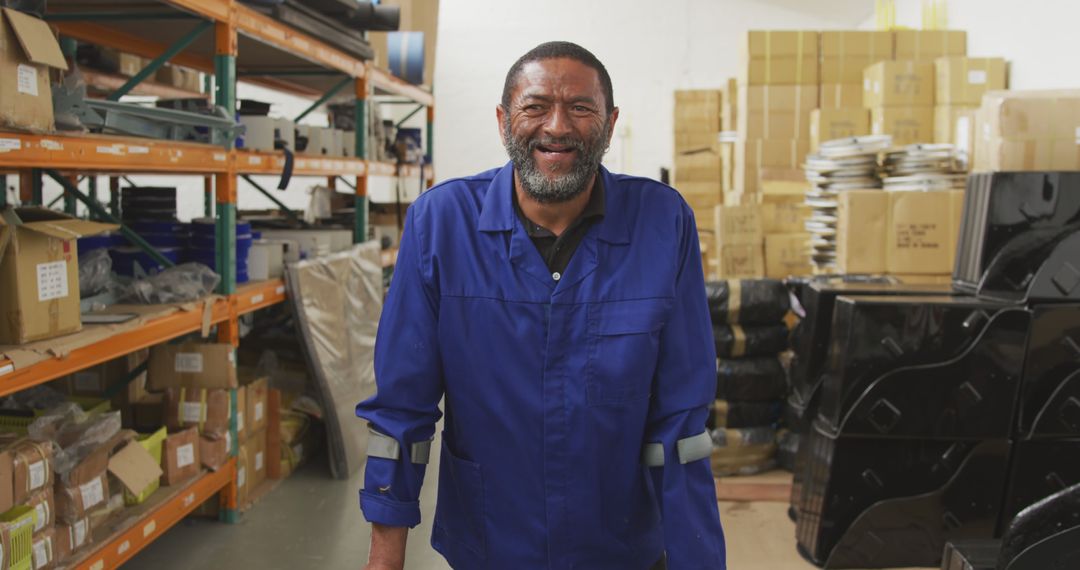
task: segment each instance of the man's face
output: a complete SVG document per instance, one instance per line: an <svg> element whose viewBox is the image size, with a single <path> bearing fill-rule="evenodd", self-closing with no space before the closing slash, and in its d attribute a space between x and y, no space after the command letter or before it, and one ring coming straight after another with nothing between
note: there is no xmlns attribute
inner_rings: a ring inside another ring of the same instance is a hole
<svg viewBox="0 0 1080 570"><path fill-rule="evenodd" d="M596 70L573 59L558 58L531 62L523 66L508 109L497 108L504 145L513 163L524 191L533 199L542 203L556 203L568 201L585 191L597 170L610 141L613 126L618 114L617 109L607 116L603 89Z"/></svg>

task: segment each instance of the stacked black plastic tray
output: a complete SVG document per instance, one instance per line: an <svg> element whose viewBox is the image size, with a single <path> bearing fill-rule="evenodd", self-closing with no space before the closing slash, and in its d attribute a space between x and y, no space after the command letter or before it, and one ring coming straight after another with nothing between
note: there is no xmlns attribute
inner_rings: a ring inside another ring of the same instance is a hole
<svg viewBox="0 0 1080 570"><path fill-rule="evenodd" d="M780 355L789 347L789 331L783 320L790 308L790 296L784 284L777 280L727 280L707 283L707 291L717 355L717 385L716 398L707 423L714 440L713 469L716 475L748 475L776 467L777 430L788 385L786 370Z"/></svg>

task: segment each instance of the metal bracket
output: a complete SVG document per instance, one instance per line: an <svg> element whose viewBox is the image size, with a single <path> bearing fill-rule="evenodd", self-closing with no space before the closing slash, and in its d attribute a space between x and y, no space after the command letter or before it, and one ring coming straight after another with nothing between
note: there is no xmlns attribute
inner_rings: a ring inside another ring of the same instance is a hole
<svg viewBox="0 0 1080 570"><path fill-rule="evenodd" d="M340 91L345 87L353 83L354 78L350 77L345 77L342 81L335 85L321 97L313 103L306 109L304 111L294 118L294 122L298 122L312 112L335 96Z"/></svg>
<svg viewBox="0 0 1080 570"><path fill-rule="evenodd" d="M277 205L292 222L300 224L303 227L309 227L311 225L296 215L297 214L270 192L253 180L250 175L241 175L241 178Z"/></svg>
<svg viewBox="0 0 1080 570"><path fill-rule="evenodd" d="M202 33L214 25L212 21L203 21L167 49L123 85L108 96L107 100L116 102L123 96L129 93L133 88L153 74L169 60L191 45Z"/></svg>

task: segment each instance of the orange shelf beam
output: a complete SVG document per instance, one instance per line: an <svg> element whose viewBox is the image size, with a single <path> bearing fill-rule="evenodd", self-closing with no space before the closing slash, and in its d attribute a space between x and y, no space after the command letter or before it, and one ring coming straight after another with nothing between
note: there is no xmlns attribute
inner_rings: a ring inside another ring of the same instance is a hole
<svg viewBox="0 0 1080 570"><path fill-rule="evenodd" d="M353 77L363 77L366 72L366 66L361 60L256 11L244 5L235 4L237 31L245 35L328 68L337 70ZM191 3L203 4L209 0L186 0ZM175 3L179 0L169 0Z"/></svg>
<svg viewBox="0 0 1080 570"><path fill-rule="evenodd" d="M374 176L392 177L397 175L397 169L395 164L383 162L368 162L369 175ZM414 165L408 165L403 168L402 176L409 178L419 176L419 167ZM434 180L434 175L433 168L429 166L424 169L425 179Z"/></svg>
<svg viewBox="0 0 1080 570"><path fill-rule="evenodd" d="M431 107L435 103L433 94L417 86L404 81L393 75L388 71L377 67L369 63L368 71L370 75L369 80L373 86L389 93L407 98L419 104Z"/></svg>
<svg viewBox="0 0 1080 570"><path fill-rule="evenodd" d="M174 492L173 496L151 510L135 522L111 537L91 552L85 555L68 567L77 570L105 570L117 568L159 537L208 499L231 484L236 478L236 459L232 458L216 472L206 472L182 489Z"/></svg>
<svg viewBox="0 0 1080 570"><path fill-rule="evenodd" d="M337 158L295 155L294 159L293 174L307 176L363 176L367 170L364 160L347 158ZM236 151L236 170L238 174L279 175L284 167L284 155L280 153Z"/></svg>
<svg viewBox="0 0 1080 570"><path fill-rule="evenodd" d="M204 173L227 172L229 164L229 152L220 147L204 144L102 135L67 136L63 135L39 135L9 132L0 132L0 169L37 167L79 171L97 171L130 173L151 172L186 173Z"/></svg>
<svg viewBox="0 0 1080 570"><path fill-rule="evenodd" d="M169 85L148 81L142 81L131 90L130 95L149 96L164 98L207 98L208 94L177 88ZM80 69L87 85L100 91L111 92L121 87L130 79L126 76L87 69Z"/></svg>
<svg viewBox="0 0 1080 570"><path fill-rule="evenodd" d="M62 35L88 43L113 48L128 53L151 59L158 57L169 48L168 44L156 42L122 32L110 27L92 23L82 22L53 22ZM170 59L170 63L209 73L214 73L214 66L212 58L186 52L182 52Z"/></svg>
<svg viewBox="0 0 1080 570"><path fill-rule="evenodd" d="M282 278L253 283L241 284L231 297L236 307L237 314L244 314L286 301L286 288Z"/></svg>

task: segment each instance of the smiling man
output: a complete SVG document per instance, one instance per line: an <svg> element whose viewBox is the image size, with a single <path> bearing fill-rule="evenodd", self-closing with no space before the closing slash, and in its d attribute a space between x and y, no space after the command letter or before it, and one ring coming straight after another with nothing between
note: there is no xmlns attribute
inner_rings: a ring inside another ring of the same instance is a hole
<svg viewBox="0 0 1080 570"><path fill-rule="evenodd" d="M376 344L377 395L356 407L371 429L361 508L373 527L368 570L403 569L407 531L421 520L418 498L443 397L445 416L432 544L455 569L714 570L725 568L725 548L709 461L711 442L704 425L715 390L715 360L695 224L691 211L675 190L648 179L612 174L600 165L618 118L610 76L594 55L574 43L552 42L535 47L511 66L496 115L510 164L472 177L445 182L420 197L410 209Z"/></svg>

